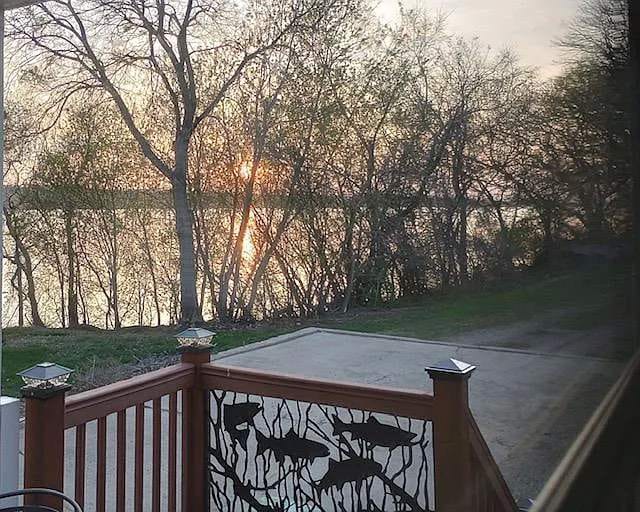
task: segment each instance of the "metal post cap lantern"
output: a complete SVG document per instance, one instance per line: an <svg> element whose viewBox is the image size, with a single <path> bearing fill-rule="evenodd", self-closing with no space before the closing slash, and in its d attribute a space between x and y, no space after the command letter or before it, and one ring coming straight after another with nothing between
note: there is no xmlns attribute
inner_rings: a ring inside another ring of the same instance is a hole
<svg viewBox="0 0 640 512"><path fill-rule="evenodd" d="M16 374L21 377L25 385L25 388L32 389L38 389L43 390L55 388L67 385L69 377L73 370L51 362L43 362Z"/></svg>
<svg viewBox="0 0 640 512"><path fill-rule="evenodd" d="M189 328L175 335L176 338L181 348L192 348L196 349L205 348L209 348L213 346L212 341L216 333L210 331L202 328Z"/></svg>
<svg viewBox="0 0 640 512"><path fill-rule="evenodd" d="M470 364L453 358L449 358L426 368L427 372L431 378L446 379L450 379L469 378L476 368L476 366Z"/></svg>

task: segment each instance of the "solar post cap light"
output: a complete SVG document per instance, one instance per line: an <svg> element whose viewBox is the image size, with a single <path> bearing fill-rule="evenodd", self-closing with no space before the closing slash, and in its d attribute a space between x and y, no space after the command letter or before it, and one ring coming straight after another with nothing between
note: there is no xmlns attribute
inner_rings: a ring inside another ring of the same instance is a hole
<svg viewBox="0 0 640 512"><path fill-rule="evenodd" d="M181 348L203 348L212 346L212 340L216 333L210 331L202 328L189 328L175 335L176 338Z"/></svg>
<svg viewBox="0 0 640 512"><path fill-rule="evenodd" d="M56 388L67 385L70 376L73 370L50 362L46 362L35 365L28 369L16 374L21 377L25 385L25 388L34 389L49 389Z"/></svg>
<svg viewBox="0 0 640 512"><path fill-rule="evenodd" d="M453 358L449 358L426 368L426 371L430 374L436 374L440 376L447 375L455 376L470 375L476 368L476 366L470 364Z"/></svg>

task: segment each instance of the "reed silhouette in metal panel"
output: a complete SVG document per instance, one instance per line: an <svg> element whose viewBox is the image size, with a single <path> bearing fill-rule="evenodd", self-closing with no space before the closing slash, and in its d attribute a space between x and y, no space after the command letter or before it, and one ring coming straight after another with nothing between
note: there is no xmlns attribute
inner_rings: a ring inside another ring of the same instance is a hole
<svg viewBox="0 0 640 512"><path fill-rule="evenodd" d="M227 512L407 512L425 512L431 509L429 490L431 484L429 472L431 423L425 421L315 404L221 391L211 391L211 400L209 461L211 501L216 510Z"/></svg>

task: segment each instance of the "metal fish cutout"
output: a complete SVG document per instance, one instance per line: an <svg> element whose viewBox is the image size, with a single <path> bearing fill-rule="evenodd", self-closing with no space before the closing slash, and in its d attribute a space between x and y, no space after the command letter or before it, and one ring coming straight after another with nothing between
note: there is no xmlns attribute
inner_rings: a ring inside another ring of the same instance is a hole
<svg viewBox="0 0 640 512"><path fill-rule="evenodd" d="M365 423L346 423L339 419L337 415L333 415L333 419L334 435L338 435L349 431L353 440L362 440L372 446L385 447L393 449L399 446L411 446L413 439L418 435L402 429L398 427L381 423L374 416L370 416Z"/></svg>
<svg viewBox="0 0 640 512"><path fill-rule="evenodd" d="M262 405L254 402L245 402L234 404L225 404L223 410L223 421L225 428L234 442L238 442L246 452L249 433L249 428L238 429L238 426L248 423L253 424L253 419L262 409Z"/></svg>
<svg viewBox="0 0 640 512"><path fill-rule="evenodd" d="M345 483L352 482L360 482L372 476L379 474L382 470L382 465L372 460L356 457L338 462L330 458L328 471L317 484L317 488L321 491L326 491L332 487L336 487L341 488Z"/></svg>
<svg viewBox="0 0 640 512"><path fill-rule="evenodd" d="M262 410L262 405L255 402L242 402L244 403L228 404L224 404L224 424L226 429L230 430L243 424L252 422L253 418Z"/></svg>
<svg viewBox="0 0 640 512"><path fill-rule="evenodd" d="M227 430L230 436L234 442L238 442L242 448L246 451L247 449L247 442L249 434L249 428L242 429L238 429L234 427Z"/></svg>
<svg viewBox="0 0 640 512"><path fill-rule="evenodd" d="M302 438L291 428L284 438L267 437L259 431L256 431L257 445L258 454L262 454L267 450L271 450L278 462L283 463L285 458L288 457L294 462L301 460L307 460L312 462L317 458L329 456L329 448L322 443Z"/></svg>

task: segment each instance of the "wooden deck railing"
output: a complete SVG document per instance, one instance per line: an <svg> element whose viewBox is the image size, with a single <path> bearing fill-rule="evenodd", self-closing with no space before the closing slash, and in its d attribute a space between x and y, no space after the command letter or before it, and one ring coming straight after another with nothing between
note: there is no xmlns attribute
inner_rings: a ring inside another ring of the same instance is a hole
<svg viewBox="0 0 640 512"><path fill-rule="evenodd" d="M275 373L209 363L201 366L202 384L206 389L228 391L249 394L257 394L268 397L354 409L366 410L372 412L429 420L432 416L433 397L425 392L355 384L351 383L305 378L289 374Z"/></svg>
<svg viewBox="0 0 640 512"><path fill-rule="evenodd" d="M434 394L306 378L209 363L209 352L184 352L180 364L60 400L55 396L26 398L25 462L25 487L49 487L64 490L62 478L67 470L67 486L87 511L105 512L109 503L117 512L132 511L271 510L254 496L258 481L247 479L254 487L247 486L242 474L222 476L234 468L224 459L228 455L237 464L240 450L248 460L256 452L252 465L273 472L272 461L289 460L296 472L308 467L295 455L269 452L263 445L256 451L257 436L285 437L284 424L300 439L314 434L316 441L302 440L312 447L327 446L312 456L325 460L315 465L320 468L330 457L339 460L354 456L360 462L370 459L369 472L381 483L381 488L412 510L463 511L488 512L517 510L508 488L467 406L467 377L429 371L434 383ZM353 425L341 421L385 424L400 436L398 443L382 449L367 444L366 437L348 437L338 426L352 433ZM253 402L256 415L241 427L228 424L226 407ZM395 465L394 457L404 457L400 471L391 475L384 472ZM311 480L324 489L317 494L325 497L334 492L315 476ZM64 468L66 429L67 453L73 448L72 468ZM418 483L409 491L404 486L411 471ZM386 457L386 466L373 461L382 454ZM294 417L300 430L293 432ZM258 419L265 428L258 432ZM369 493L378 492L368 483Z"/></svg>
<svg viewBox="0 0 640 512"><path fill-rule="evenodd" d="M488 511L517 510L517 505L501 472L491 453L489 448L473 416L469 414L469 419L472 462L472 474L474 489L474 497L473 510Z"/></svg>
<svg viewBox="0 0 640 512"><path fill-rule="evenodd" d="M75 429L75 450L74 485L75 499L81 506L85 504L87 424L97 420L96 447L95 509L99 512L104 512L106 508L107 440L107 417L116 415L116 465L116 485L113 490L117 510L125 510L126 496L126 468L128 452L127 447L127 409L135 409L134 446L134 511L151 510L155 512L160 511L161 479L161 445L163 434L167 439L168 450L167 471L167 510L175 512L177 495L177 436L178 394L194 387L194 365L183 363L178 365L69 397L66 401L64 429ZM144 461L145 423L146 405L151 401L152 427L152 461ZM144 508L144 472L145 462L151 462L152 472L150 507ZM168 407L168 429L163 433L161 418L163 397Z"/></svg>

